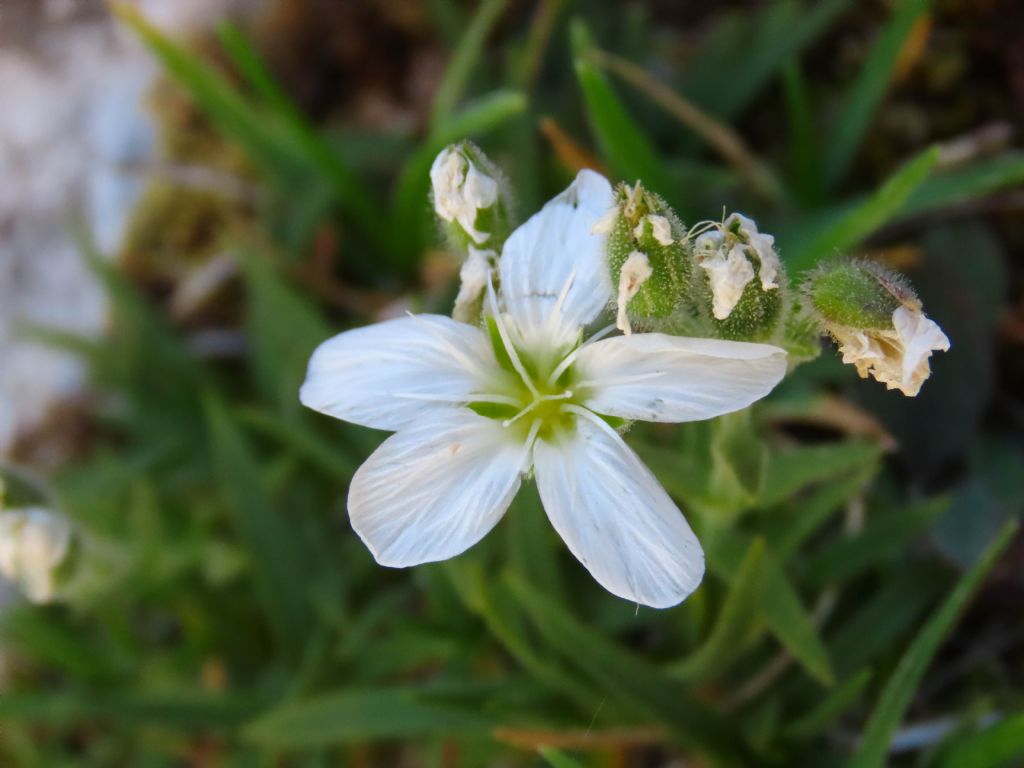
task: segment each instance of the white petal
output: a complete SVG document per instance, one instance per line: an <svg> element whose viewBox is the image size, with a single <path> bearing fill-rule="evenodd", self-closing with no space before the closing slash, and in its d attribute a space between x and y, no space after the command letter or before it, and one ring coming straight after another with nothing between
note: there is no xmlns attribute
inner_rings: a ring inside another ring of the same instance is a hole
<svg viewBox="0 0 1024 768"><path fill-rule="evenodd" d="M514 231L505 243L500 262L501 292L507 308L525 340L549 339L554 346L575 341L579 328L593 320L613 296L604 253L606 235L592 231L612 205L612 190L608 180L593 171L582 170L569 188L545 205L543 209Z"/></svg>
<svg viewBox="0 0 1024 768"><path fill-rule="evenodd" d="M701 546L678 508L643 463L610 427L579 417L575 435L556 445L539 440L534 449L536 479L543 503L552 524L574 554L605 589L620 597L656 608L663 608L678 604L699 586L704 572L704 558Z"/></svg>
<svg viewBox="0 0 1024 768"><path fill-rule="evenodd" d="M320 345L311 358L300 398L304 405L340 419L374 428L396 430L428 412L460 405L470 393L485 391L489 375L499 375L500 371L489 342L479 328L438 315L416 315L392 320L342 333Z"/></svg>
<svg viewBox="0 0 1024 768"><path fill-rule="evenodd" d="M786 352L771 345L719 340L686 338L657 333L642 333L600 340L582 348L574 365L579 377L573 388L586 392L586 406L599 413L631 419L661 422L680 422L702 420L744 408L769 393L786 373Z"/></svg>
<svg viewBox="0 0 1024 768"><path fill-rule="evenodd" d="M518 489L527 454L526 448L495 420L482 417L467 409L459 409L423 417L387 439L355 473L348 496L348 509L353 527L382 566L403 567L445 559L458 555L480 540L500 520Z"/></svg>

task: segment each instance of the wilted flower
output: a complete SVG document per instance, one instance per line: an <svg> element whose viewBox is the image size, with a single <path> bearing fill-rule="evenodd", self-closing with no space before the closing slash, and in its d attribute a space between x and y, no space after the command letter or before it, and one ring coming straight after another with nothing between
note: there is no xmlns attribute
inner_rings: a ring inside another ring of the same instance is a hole
<svg viewBox="0 0 1024 768"><path fill-rule="evenodd" d="M19 584L28 599L36 603L50 602L54 597L56 572L68 555L72 538L72 529L67 520L62 516L41 507L31 507L22 509L0 511L0 574Z"/></svg>
<svg viewBox="0 0 1024 768"><path fill-rule="evenodd" d="M651 607L667 607L680 602L698 586L705 568L701 547L678 508L611 423L615 419L678 422L705 419L746 407L769 392L785 373L785 353L774 346L643 333L602 339L612 326L583 341L583 330L614 297L601 234L591 233L596 220L612 205L612 188L602 176L583 170L572 185L508 237L498 264L500 294L488 283L488 314L483 328L435 315L410 316L343 333L322 344L312 356L300 399L311 408L368 427L396 431L362 465L351 482L347 505L353 526L380 564L399 567L446 559L464 552L499 522L531 467L548 517L571 551L609 592Z"/></svg>
<svg viewBox="0 0 1024 768"><path fill-rule="evenodd" d="M837 342L844 363L853 364L861 378L871 376L891 389L897 389L907 396L916 396L930 373L929 359L934 351L947 351L950 347L949 340L938 325L923 313L921 303L904 278L877 264L862 260L836 259L820 267L805 280L804 290L827 330Z"/></svg>
<svg viewBox="0 0 1024 768"><path fill-rule="evenodd" d="M870 375L889 389L898 389L906 396L916 396L930 373L929 359L934 351L947 351L950 347L949 339L937 324L917 309L900 306L892 313L892 330L869 329L861 330L840 326L832 327L832 333L838 343L843 362L854 365L862 379Z"/></svg>
<svg viewBox="0 0 1024 768"><path fill-rule="evenodd" d="M712 295L714 317L719 320L727 319L742 297L747 285L757 276L763 292L779 289L780 262L774 247L774 237L759 232L755 222L742 214L732 213L723 223L700 235L694 243L694 250L698 264L707 272Z"/></svg>

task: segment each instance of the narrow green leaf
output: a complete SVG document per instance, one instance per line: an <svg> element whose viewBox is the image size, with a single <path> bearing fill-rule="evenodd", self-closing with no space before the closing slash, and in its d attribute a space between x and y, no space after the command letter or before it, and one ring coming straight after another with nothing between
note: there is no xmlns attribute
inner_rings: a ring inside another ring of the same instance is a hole
<svg viewBox="0 0 1024 768"><path fill-rule="evenodd" d="M474 71L478 69L481 56L488 36L505 9L508 0L483 0L478 7L470 23L463 33L459 43L456 47L434 98L431 119L432 132L437 132L450 117L468 82Z"/></svg>
<svg viewBox="0 0 1024 768"><path fill-rule="evenodd" d="M583 768L582 764L559 751L552 748L543 747L538 750L539 753L552 768Z"/></svg>
<svg viewBox="0 0 1024 768"><path fill-rule="evenodd" d="M825 187L831 187L841 181L864 137L868 127L889 86L901 53L916 21L924 15L928 8L929 0L901 0L896 5L889 20L880 33L862 69L836 114L829 140L824 149L823 167Z"/></svg>
<svg viewBox="0 0 1024 768"><path fill-rule="evenodd" d="M896 216L913 191L925 180L938 158L939 150L934 147L925 151L906 164L884 183L871 197L838 217L826 227L819 230L809 241L793 250L783 252L788 254L788 266L795 273L812 267L822 258L851 249Z"/></svg>
<svg viewBox="0 0 1024 768"><path fill-rule="evenodd" d="M769 551L764 553L761 565L761 593L760 614L770 630L797 661L816 679L825 685L832 685L834 677L828 653L812 620L787 576ZM730 584L735 581L743 558L750 545L748 538L734 529L716 528L706 532L703 542L708 565L711 570Z"/></svg>
<svg viewBox="0 0 1024 768"><path fill-rule="evenodd" d="M881 768L884 764L887 751L892 738L913 698L914 694L945 637L955 624L965 608L1019 528L1019 524L1015 521L1007 524L971 570L965 574L954 590L921 630L903 656L886 685L865 730L861 744L850 764L850 768Z"/></svg>
<svg viewBox="0 0 1024 768"><path fill-rule="evenodd" d="M981 197L1007 187L1024 184L1024 151L1010 150L996 156L977 161L964 167L936 174L927 179L912 192L900 210L900 218L917 215L945 207L968 203Z"/></svg>
<svg viewBox="0 0 1024 768"><path fill-rule="evenodd" d="M653 145L633 120L599 67L591 59L593 47L589 31L583 21L577 18L573 20L571 28L575 70L584 98L589 121L603 155L615 176L629 184L641 179L645 186L670 198L673 190L662 161Z"/></svg>
<svg viewBox="0 0 1024 768"><path fill-rule="evenodd" d="M723 118L733 118L746 109L786 62L791 60L817 39L851 4L851 0L817 0L801 3L784 0L762 5L762 10L752 13L744 9L744 13L724 14L708 35L683 83L683 91L700 105Z"/></svg>
<svg viewBox="0 0 1024 768"><path fill-rule="evenodd" d="M871 520L858 536L840 538L826 545L805 560L803 564L806 581L815 587L822 587L852 578L882 562L901 556L910 540L928 526L949 504L948 497L936 497L914 505L906 509L892 511L879 518Z"/></svg>
<svg viewBox="0 0 1024 768"><path fill-rule="evenodd" d="M296 531L273 506L262 483L258 467L243 438L223 405L211 396L206 403L206 419L217 472L231 506L239 536L248 550L251 561L250 573L276 639L293 658L298 658L312 622L308 598L310 556L304 552Z"/></svg>
<svg viewBox="0 0 1024 768"><path fill-rule="evenodd" d="M442 734L453 736L485 736L496 723L481 713L480 708L456 706L441 701L426 688L400 687L374 690L346 690L322 695L306 701L288 703L261 716L247 726L244 732L246 738L261 747L283 749L308 749L385 739L404 739Z"/></svg>
<svg viewBox="0 0 1024 768"><path fill-rule="evenodd" d="M764 543L763 539L754 539L751 544L734 578L710 636L698 650L671 668L673 674L685 680L702 680L712 675L721 675L742 652L752 636L761 602Z"/></svg>
<svg viewBox="0 0 1024 768"><path fill-rule="evenodd" d="M783 89L787 111L789 135L789 156L795 189L800 200L807 204L813 203L819 196L819 175L817 171L820 148L815 134L806 81L797 60L793 60L783 70Z"/></svg>
<svg viewBox="0 0 1024 768"><path fill-rule="evenodd" d="M264 254L243 254L242 261L247 290L246 325L249 360L256 383L265 397L276 403L282 412L294 414L300 407L298 393L310 355L316 346L331 336L331 330L316 306L286 285Z"/></svg>
<svg viewBox="0 0 1024 768"><path fill-rule="evenodd" d="M250 718L261 704L258 700L248 697L230 696L218 697L188 693L99 693L95 691L52 693L5 693L0 699L0 721L21 721L51 725L84 724L98 720L135 723L166 728L179 728L189 730L200 728L234 728Z"/></svg>
<svg viewBox="0 0 1024 768"><path fill-rule="evenodd" d="M851 441L833 443L771 452L765 472L765 482L758 502L762 507L774 506L812 485L826 481L851 472L873 466L881 457L881 448L875 443Z"/></svg>
<svg viewBox="0 0 1024 768"><path fill-rule="evenodd" d="M773 511L766 521L763 531L773 550L782 561L786 560L836 512L862 491L878 470L874 465L869 465L825 484L805 499L795 500L784 509Z"/></svg>
<svg viewBox="0 0 1024 768"><path fill-rule="evenodd" d="M848 679L841 682L821 701L811 710L790 723L786 729L787 734L793 738L802 740L811 738L821 733L859 701L867 686L873 677L873 670L863 669Z"/></svg>
<svg viewBox="0 0 1024 768"><path fill-rule="evenodd" d="M1013 765L1020 765L1024 760L1024 712L1018 712L1005 717L998 722L980 731L962 736L953 742L939 764L943 768L1009 768Z"/></svg>
<svg viewBox="0 0 1024 768"><path fill-rule="evenodd" d="M663 674L661 670L627 651L603 635L575 619L559 605L513 574L506 574L506 581L516 599L530 617L537 631L572 664L601 684L612 694L669 726L679 743L732 762L741 757L743 748L733 728L723 719L693 699L687 687Z"/></svg>

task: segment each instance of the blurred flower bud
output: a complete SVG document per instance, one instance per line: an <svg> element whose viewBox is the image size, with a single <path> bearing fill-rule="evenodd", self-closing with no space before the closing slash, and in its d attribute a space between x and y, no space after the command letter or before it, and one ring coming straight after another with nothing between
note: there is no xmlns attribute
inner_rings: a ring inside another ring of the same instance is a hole
<svg viewBox="0 0 1024 768"><path fill-rule="evenodd" d="M638 183L633 187L623 184L616 189L615 206L594 225L594 232L609 234L607 250L613 285L617 285L617 326L625 333L631 333L634 323L652 330L660 330L687 297L691 268L690 260L679 240L683 233L683 228L674 212L660 197L646 190Z"/></svg>
<svg viewBox="0 0 1024 768"><path fill-rule="evenodd" d="M475 323L480 319L484 294L487 284L488 276L496 266L498 254L491 250L481 250L469 245L469 253L460 270L460 287L456 298L452 315L455 320L468 323Z"/></svg>
<svg viewBox="0 0 1024 768"><path fill-rule="evenodd" d="M717 334L725 338L747 340L764 340L777 330L787 298L783 289L786 285L772 236L759 232L754 221L738 213L732 213L720 224L714 224L696 237L693 244L694 261L706 274L712 314Z"/></svg>
<svg viewBox="0 0 1024 768"><path fill-rule="evenodd" d="M67 558L72 544L72 530L68 521L62 516L40 507L31 507L0 512L0 572L7 578L19 584L26 597L34 603L47 603L54 599L60 568Z"/></svg>
<svg viewBox="0 0 1024 768"><path fill-rule="evenodd" d="M478 147L466 140L446 147L437 157L431 168L432 199L435 212L444 225L445 232L453 246L463 254L471 245L478 246L485 245L498 252L510 229L508 197L502 175Z"/></svg>
<svg viewBox="0 0 1024 768"><path fill-rule="evenodd" d="M907 396L916 396L930 373L929 360L933 351L947 351L951 344L939 326L924 314L920 302L904 278L876 264L861 260L836 260L820 267L804 281L804 290L810 302L837 343L844 363L853 364L862 379L870 376Z"/></svg>

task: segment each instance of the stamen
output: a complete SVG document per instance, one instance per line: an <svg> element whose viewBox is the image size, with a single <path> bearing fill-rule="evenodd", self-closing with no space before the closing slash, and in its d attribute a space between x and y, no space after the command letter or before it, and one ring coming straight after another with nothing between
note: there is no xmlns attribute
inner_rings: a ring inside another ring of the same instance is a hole
<svg viewBox="0 0 1024 768"><path fill-rule="evenodd" d="M531 457L533 446L542 423L542 419L535 419L531 426L524 444L524 449L521 461L521 472L525 470L531 461Z"/></svg>
<svg viewBox="0 0 1024 768"><path fill-rule="evenodd" d="M514 416L502 422L502 426L507 428L528 413L532 411L543 402L568 399L573 398L573 392L568 390L560 394L545 395L537 398Z"/></svg>
<svg viewBox="0 0 1024 768"><path fill-rule="evenodd" d="M500 312L491 277L488 273L488 299L491 306L491 311L502 342L514 368L533 397L537 398L539 393L521 361L517 351L511 341Z"/></svg>
<svg viewBox="0 0 1024 768"><path fill-rule="evenodd" d="M558 296L556 303L548 317L546 327L550 330L558 317L561 313L564 303L571 288L574 283L576 272L575 267L570 273Z"/></svg>
<svg viewBox="0 0 1024 768"><path fill-rule="evenodd" d="M552 386L558 379L572 364L580 352L589 345L603 338L616 329L617 325L611 324L601 329L567 355L552 372L547 381L548 386Z"/></svg>

